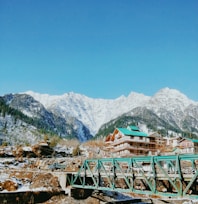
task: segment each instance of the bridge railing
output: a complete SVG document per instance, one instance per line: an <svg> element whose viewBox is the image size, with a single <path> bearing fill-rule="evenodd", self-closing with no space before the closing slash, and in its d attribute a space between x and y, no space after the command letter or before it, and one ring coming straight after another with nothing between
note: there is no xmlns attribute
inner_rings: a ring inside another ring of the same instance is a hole
<svg viewBox="0 0 198 204"><path fill-rule="evenodd" d="M189 197L198 199L198 155L182 155L160 156L149 156L125 158L114 158L92 159L85 160L78 172L68 175L68 183L74 188L94 189L103 190L110 190L122 192L127 192L131 193L164 196Z"/></svg>

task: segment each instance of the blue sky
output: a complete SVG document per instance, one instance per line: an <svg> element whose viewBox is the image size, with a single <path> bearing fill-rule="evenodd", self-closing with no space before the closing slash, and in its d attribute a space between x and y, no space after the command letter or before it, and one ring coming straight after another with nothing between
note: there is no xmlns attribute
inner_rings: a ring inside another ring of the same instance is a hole
<svg viewBox="0 0 198 204"><path fill-rule="evenodd" d="M45 93L58 95L72 91L96 98L116 98L122 95L127 95L132 91L151 96L162 88L167 87L177 89L192 99L198 101L198 0L87 0L0 0L0 95L11 93L16 93L30 90L41 93Z"/></svg>

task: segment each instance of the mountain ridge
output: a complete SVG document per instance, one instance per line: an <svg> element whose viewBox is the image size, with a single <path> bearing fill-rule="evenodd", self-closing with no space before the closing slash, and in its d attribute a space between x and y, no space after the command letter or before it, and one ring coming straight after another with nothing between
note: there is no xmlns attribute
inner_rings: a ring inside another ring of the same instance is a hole
<svg viewBox="0 0 198 204"><path fill-rule="evenodd" d="M160 90L152 96L147 96L140 93L132 92L127 96L121 96L115 99L98 99L90 98L84 95L78 94L72 92L57 96L52 96L44 94L40 94L32 92L25 92L39 101L48 109L55 113L64 117L67 115L71 115L77 118L85 124L90 130L91 134L95 135L101 126L112 119L114 119L122 114L126 113L134 108L143 106L150 108L156 112L163 108L165 108L171 111L177 110L178 106L182 112L191 104L198 105L198 103L190 99L179 91L175 89L171 89L167 87Z"/></svg>
<svg viewBox="0 0 198 204"><path fill-rule="evenodd" d="M194 134L198 135L198 102L192 100L178 90L166 87L166 88L161 89L152 96L147 96L141 93L132 92L127 96L123 95L115 99L96 99L72 92L66 93L62 95L56 95L42 94L31 91L17 94L5 95L4 98L7 104L12 107L33 118L37 117L50 129L54 130L59 135L66 136L73 135L83 142L90 139L102 131L101 129L107 128L113 124L119 124L115 121L123 121L119 125L126 125L129 123L138 123L148 127L144 130L150 132L170 128L170 134L177 133L191 132ZM2 118L2 129L5 122ZM1 123L1 116L0 118L0 125ZM125 119L128 123L124 121Z"/></svg>

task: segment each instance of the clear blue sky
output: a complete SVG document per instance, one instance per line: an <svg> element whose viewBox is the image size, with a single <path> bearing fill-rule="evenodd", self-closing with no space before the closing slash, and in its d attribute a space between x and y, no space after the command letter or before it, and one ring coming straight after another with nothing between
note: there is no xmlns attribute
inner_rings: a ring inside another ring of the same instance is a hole
<svg viewBox="0 0 198 204"><path fill-rule="evenodd" d="M192 99L198 101L198 0L192 0L0 0L0 95L30 90L41 93L45 93L58 95L72 91L96 98L116 98L122 95L127 95L132 91L151 96L162 88L167 87L177 89Z"/></svg>

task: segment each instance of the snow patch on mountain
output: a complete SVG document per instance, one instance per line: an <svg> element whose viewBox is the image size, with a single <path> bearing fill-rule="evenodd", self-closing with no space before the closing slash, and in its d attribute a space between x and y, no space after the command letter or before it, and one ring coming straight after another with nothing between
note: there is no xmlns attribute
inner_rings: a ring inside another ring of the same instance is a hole
<svg viewBox="0 0 198 204"><path fill-rule="evenodd" d="M169 111L173 111L177 109L181 110L182 112L190 105L194 104L198 104L198 103L195 102L191 100L186 96L177 90L168 88L164 88L164 89L159 90L151 99L148 106L146 107L153 107L159 109L161 108L166 109Z"/></svg>
<svg viewBox="0 0 198 204"><path fill-rule="evenodd" d="M60 96L51 96L47 94L41 94L29 91L25 94L31 95L34 99L38 101L45 106L45 108L62 117L72 116L84 123L94 136L101 126L101 125L136 107L141 106L147 102L150 98L150 97L137 93L133 92L128 95L128 97L122 96L116 99L95 99L79 94L74 93L72 92L64 94Z"/></svg>
<svg viewBox="0 0 198 204"><path fill-rule="evenodd" d="M90 130L91 134L95 135L101 126L111 120L116 118L121 115L128 112L137 107L145 107L151 110L156 113L159 117L163 117L169 119L167 120L172 120L173 117L178 117L177 123L179 124L180 117L184 117L185 111L189 106L193 105L196 107L198 106L198 102L193 101L189 99L183 94L177 90L168 88L164 88L159 91L153 96L146 96L143 94L132 92L127 96L122 96L118 98L114 99L96 99L87 97L87 96L71 92L60 95L54 95L42 94L36 93L32 91L25 92L26 94L31 95L34 99L38 101L47 109L59 116L66 118L69 116L75 117L80 121Z"/></svg>
<svg viewBox="0 0 198 204"><path fill-rule="evenodd" d="M0 132L5 129L6 129L5 138L3 139L9 141L10 145L15 144L25 143L30 144L34 144L41 140L41 134L37 131L35 127L24 122L20 120L15 120L12 116L8 115L2 116L0 114Z"/></svg>

